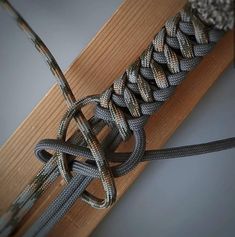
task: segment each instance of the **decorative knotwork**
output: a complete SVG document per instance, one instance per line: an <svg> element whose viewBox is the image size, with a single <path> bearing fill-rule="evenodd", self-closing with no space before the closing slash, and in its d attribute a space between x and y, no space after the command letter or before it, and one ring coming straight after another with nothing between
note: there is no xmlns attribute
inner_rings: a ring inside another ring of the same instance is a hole
<svg viewBox="0 0 235 237"><path fill-rule="evenodd" d="M127 70L115 81L111 87L103 92L100 98L100 108L98 105L96 110L101 110L101 107L106 110L107 116L111 116L113 121L116 125L124 141L131 133L127 121L129 117L140 117L146 115L150 115L156 111L161 103L169 98L175 86L181 83L185 78L187 73L197 66L203 56L207 54L223 33L203 24L199 18L193 12L188 4L179 13L167 20L164 27L156 35L151 43L141 55L139 59L129 66ZM97 112L97 116L102 113Z"/></svg>
<svg viewBox="0 0 235 237"><path fill-rule="evenodd" d="M205 26L187 5L181 12L167 21L165 25L154 38L152 42L136 61L128 67L126 71L107 89L98 97L88 97L78 102L74 103L62 120L58 138L61 142L66 142L65 135L67 127L72 118L74 117L79 129L83 135L85 141L96 162L94 167L89 162L81 164L77 160L77 167L79 166L90 171L96 167L96 171L92 177L97 176L97 171L106 192L106 203L99 203L98 199L85 192L82 196L84 200L93 206L98 208L110 206L116 197L115 186L113 176L119 176L125 174L134 168L138 164L145 149L145 140L141 145L138 139L139 136L143 142L144 132L143 127L149 115L153 114L165 100L167 100L174 90L175 86L179 84L185 79L187 72L191 71L200 61L202 57L209 51L222 34L221 32L209 27ZM136 146L132 154L126 161L114 167L110 168L106 158L105 153L95 136L88 122L82 114L80 105L96 101L97 104L95 114L96 118L101 120L113 127L115 124L122 139L125 140L133 133L136 138ZM72 154L68 151L62 150L57 146L50 146L50 149L56 150L57 158L57 163L62 176L68 183L71 177L71 173L67 156ZM37 147L37 156L43 160L43 152L46 148L45 141Z"/></svg>
<svg viewBox="0 0 235 237"><path fill-rule="evenodd" d="M125 174L134 168L138 163L145 149L145 140L141 145L137 138L140 137L143 142L144 132L143 127L149 115L153 114L164 101L168 99L174 90L175 86L179 84L185 79L187 72L191 71L209 51L222 34L221 32L205 26L196 15L195 16L187 4L182 11L168 20L165 25L154 38L152 42L136 61L128 67L126 71L107 89L99 96L86 98L74 103L62 120L57 139L62 142L66 142L66 129L72 118L74 118L95 161L95 166L89 163L83 163L75 161L76 166L90 171L97 167L96 172L93 170L93 177L97 176L101 179L106 195L106 201L100 202L90 194L86 192L82 195L83 199L94 207L100 208L107 207L112 204L116 197L116 191L113 176L120 176ZM137 144L129 158L124 162L115 167L110 168L107 160L105 157L105 153L94 134L88 122L82 114L80 104L82 105L91 102L97 103L95 114L96 118L101 120L113 127L115 124L122 139L127 140L131 134L135 135ZM71 172L67 156L73 154L60 149L58 145L49 147L57 152L55 154L60 173L68 183L71 177ZM43 160L44 154L46 147L46 140L37 147L37 156Z"/></svg>
<svg viewBox="0 0 235 237"><path fill-rule="evenodd" d="M62 72L53 56L42 41L7 0L0 0L1 4L9 10L23 31L25 31L34 44L36 48L45 58L60 87L69 108L60 123L57 139L48 139L40 141L35 148L35 154L42 161L46 163L32 181L1 218L0 227L0 234L8 235L13 232L19 222L42 194L48 185L54 181L60 173L68 184L67 188L76 188L76 194L92 206L98 208L107 208L116 200L116 190L114 178L124 175L132 170L140 161L153 159L195 154L230 148L235 145L235 139L214 142L209 145L195 146L171 149L164 151L145 151L145 139L144 126L149 116L155 112L169 97L177 86L185 79L187 72L191 71L212 48L224 32L204 24L188 5L178 14L169 19L147 48L135 62L129 66L125 72L107 89L99 96L89 96L77 102ZM101 179L105 193L105 198L101 200L84 190L93 178ZM135 144L132 153L115 153L116 146L123 140L127 140L131 134L135 137ZM81 111L82 107L90 103L96 103L95 116L87 120ZM101 145L96 136L108 124L112 129ZM72 119L75 120L78 130L71 138L67 139L66 134L69 125ZM78 155L86 158L85 162L75 159ZM41 225L45 224L46 217L37 227L41 230ZM111 167L108 162L116 162L119 164ZM51 218L58 207L48 214ZM53 156L46 150L54 150ZM78 173L74 178L72 172Z"/></svg>

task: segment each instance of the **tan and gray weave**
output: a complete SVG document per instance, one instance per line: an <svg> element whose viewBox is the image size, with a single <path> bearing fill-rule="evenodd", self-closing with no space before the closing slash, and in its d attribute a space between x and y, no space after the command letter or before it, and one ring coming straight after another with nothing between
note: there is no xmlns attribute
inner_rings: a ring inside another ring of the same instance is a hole
<svg viewBox="0 0 235 237"><path fill-rule="evenodd" d="M57 139L45 139L39 142L35 149L36 156L45 163L43 167L0 219L0 236L7 236L14 232L24 217L51 183L60 175L64 178L67 184L64 189L26 233L25 236L45 236L68 210L79 197L94 207L99 208L105 208L111 206L116 198L116 190L114 178L127 174L142 161L173 158L193 155L233 148L235 144L235 138L226 139L209 143L189 146L149 151L145 151L145 137L144 126L149 116L156 112L164 102L171 96L175 89L186 77L188 72L194 69L200 62L203 57L208 54L223 35L225 31L217 29L212 25L208 25L202 22L195 11L187 4L180 12L168 20L163 27L156 35L151 43L138 59L132 64L127 69L112 85L100 95L89 96L77 102L63 74L51 53L42 41L7 0L1 0L2 5L13 15L20 27L24 30L35 45L37 49L45 58L60 87L69 108L62 119L58 131ZM87 192L86 188L93 179L101 179L105 193L105 199L100 199ZM118 153L114 151L121 142L127 140L131 136L135 136L135 144L132 152L126 153ZM96 106L93 118L87 120L81 111L83 107L94 102ZM78 129L70 139L65 136L72 118L76 123ZM103 141L99 142L96 136L104 127L112 127L111 131ZM47 150L53 150L55 154L50 154ZM110 166L110 162L119 164ZM86 158L85 162L78 157Z"/></svg>

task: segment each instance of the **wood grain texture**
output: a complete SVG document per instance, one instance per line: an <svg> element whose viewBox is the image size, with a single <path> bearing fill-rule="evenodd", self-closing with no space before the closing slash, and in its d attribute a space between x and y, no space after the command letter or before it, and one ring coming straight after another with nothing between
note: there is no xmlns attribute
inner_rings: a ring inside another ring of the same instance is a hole
<svg viewBox="0 0 235 237"><path fill-rule="evenodd" d="M185 0L178 0L174 1L168 0L126 0L115 13L81 54L73 63L67 71L66 76L75 94L78 99L87 95L100 93L112 83L130 63L134 61L147 46L155 34L169 17L173 15L183 7ZM42 165L35 158L33 154L33 148L38 141L43 138L51 138L55 137L60 118L66 110L66 106L58 88L54 85L52 88L38 105L4 145L0 151L1 164L0 169L0 209L2 213ZM147 144L147 149L160 148L165 143L192 110L198 102L233 59L233 33L229 31L214 49L177 89L175 94L164 105L157 114L153 115L146 126ZM92 208L78 200L73 208L51 232L50 236L88 236L110 209L101 211ZM60 189L63 184L58 180L57 184L48 190L47 195L39 201L36 208L27 216L17 236L20 236L22 232L42 210ZM118 198L120 198L143 170L145 165L141 164L133 172L116 180L118 193ZM100 184L94 183L89 188L95 193L102 196ZM131 150L131 142L120 148L126 150Z"/></svg>

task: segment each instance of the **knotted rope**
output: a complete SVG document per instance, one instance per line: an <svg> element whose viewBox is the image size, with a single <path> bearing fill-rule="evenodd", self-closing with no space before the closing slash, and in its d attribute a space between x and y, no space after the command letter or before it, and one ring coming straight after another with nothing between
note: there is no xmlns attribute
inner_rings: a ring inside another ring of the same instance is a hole
<svg viewBox="0 0 235 237"><path fill-rule="evenodd" d="M187 4L186 7L178 14L167 21L165 25L155 37L152 42L137 60L106 90L100 96L92 97L88 97L74 104L61 121L61 125L59 129L59 134L57 139L65 142L66 138L66 131L71 120L80 111L82 106L92 102L96 103L95 117L116 126L122 139L127 140L132 133L135 136L138 150L125 161L117 167L111 169L105 164L105 175L100 170L100 175L105 190L109 190L110 199L115 200L115 189L112 175L117 176L124 175L133 169L139 162L143 155L145 147L145 142L140 142L144 137L144 125L148 117L156 111L170 96L173 92L176 86L184 80L188 71L191 71L201 61L202 57L208 53L223 34L223 32L210 27L203 24ZM88 122L82 115L82 122L79 128L83 134L88 147L97 147L97 139L93 135ZM67 156L60 150L58 158L59 171L68 183L71 178ZM96 202L89 198L88 203L98 208L103 206L99 206ZM46 146L57 151L57 147L50 141ZM109 202L106 207L111 205L112 201ZM107 159L103 158L104 163ZM99 151L100 147L95 149Z"/></svg>
<svg viewBox="0 0 235 237"><path fill-rule="evenodd" d="M145 151L145 137L144 126L149 116L156 112L164 102L170 97L174 90L185 78L188 72L195 68L204 56L209 53L218 40L223 36L224 32L202 22L195 11L191 9L190 5L186 5L177 15L169 19L164 26L154 38L152 42L137 60L106 90L101 95L89 96L77 102L63 74L51 53L42 41L7 0L0 2L12 13L19 25L28 35L38 50L46 59L52 72L56 77L69 108L61 121L58 131L57 139L46 139L39 142L35 149L36 156L45 163L42 169L20 195L1 218L0 225L0 236L7 236L14 231L20 221L52 182L61 174L68 184L64 189L24 236L44 236L52 227L67 211L79 197L94 207L99 208L106 208L113 204L116 198L116 190L114 178L127 174L142 161L173 158L187 156L228 149L235 146L235 138L226 139L209 143L151 151ZM101 200L85 190L94 177L101 180L105 193L105 198ZM132 152L126 153L118 153L114 151L120 143L133 135L135 139L135 144ZM95 103L96 107L92 118L87 120L80 109L90 103ZM78 129L71 138L67 139L66 135L68 127L72 119L75 119ZM111 127L111 131L100 144L96 136L105 126ZM47 150L54 150L54 155L50 154ZM76 159L78 156L86 158L86 160ZM119 164L111 167L110 162Z"/></svg>

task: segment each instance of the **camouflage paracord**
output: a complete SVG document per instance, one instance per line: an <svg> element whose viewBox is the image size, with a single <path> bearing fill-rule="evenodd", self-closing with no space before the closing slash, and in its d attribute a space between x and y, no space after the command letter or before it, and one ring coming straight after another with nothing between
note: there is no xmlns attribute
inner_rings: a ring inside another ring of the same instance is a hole
<svg viewBox="0 0 235 237"><path fill-rule="evenodd" d="M112 85L99 96L89 96L77 102L62 72L53 56L42 41L7 0L0 2L14 17L22 30L26 32L38 50L45 58L52 72L55 76L69 108L67 112L62 119L58 132L57 139L46 139L38 143L35 149L36 156L45 163L43 167L0 219L0 236L7 236L15 230L21 220L52 182L60 175L65 179L67 186L61 194L49 207L44 214L30 229L25 236L44 236L74 202L78 197L97 208L107 208L116 200L116 191L114 177L122 176L132 170L140 161L187 156L231 148L235 146L235 138L226 139L210 143L156 151L145 151L145 142L144 125L150 115L157 111L164 101L168 99L175 89L185 78L188 72L195 68L204 56L209 53L218 40L223 36L225 29L231 28L231 20L227 23L222 23L215 25L207 25L203 19L204 12L193 10L188 3L176 16L169 19L164 26L154 38L152 42L142 54ZM94 177L100 179L106 194L105 199L101 200L84 190ZM126 140L134 134L136 143L132 153L119 153L113 152L122 140ZM81 111L82 107L90 103L96 103L95 115L90 120L86 119ZM66 133L69 123L74 118L79 132L75 132L73 136L67 140ZM107 124L112 130L100 145L96 136ZM85 163L80 160L75 160L79 155L88 159ZM118 165L110 167L108 162L118 162ZM56 151L52 156L47 149ZM72 192L77 195L71 200ZM77 173L73 178L71 171ZM213 23L211 19L208 23Z"/></svg>

